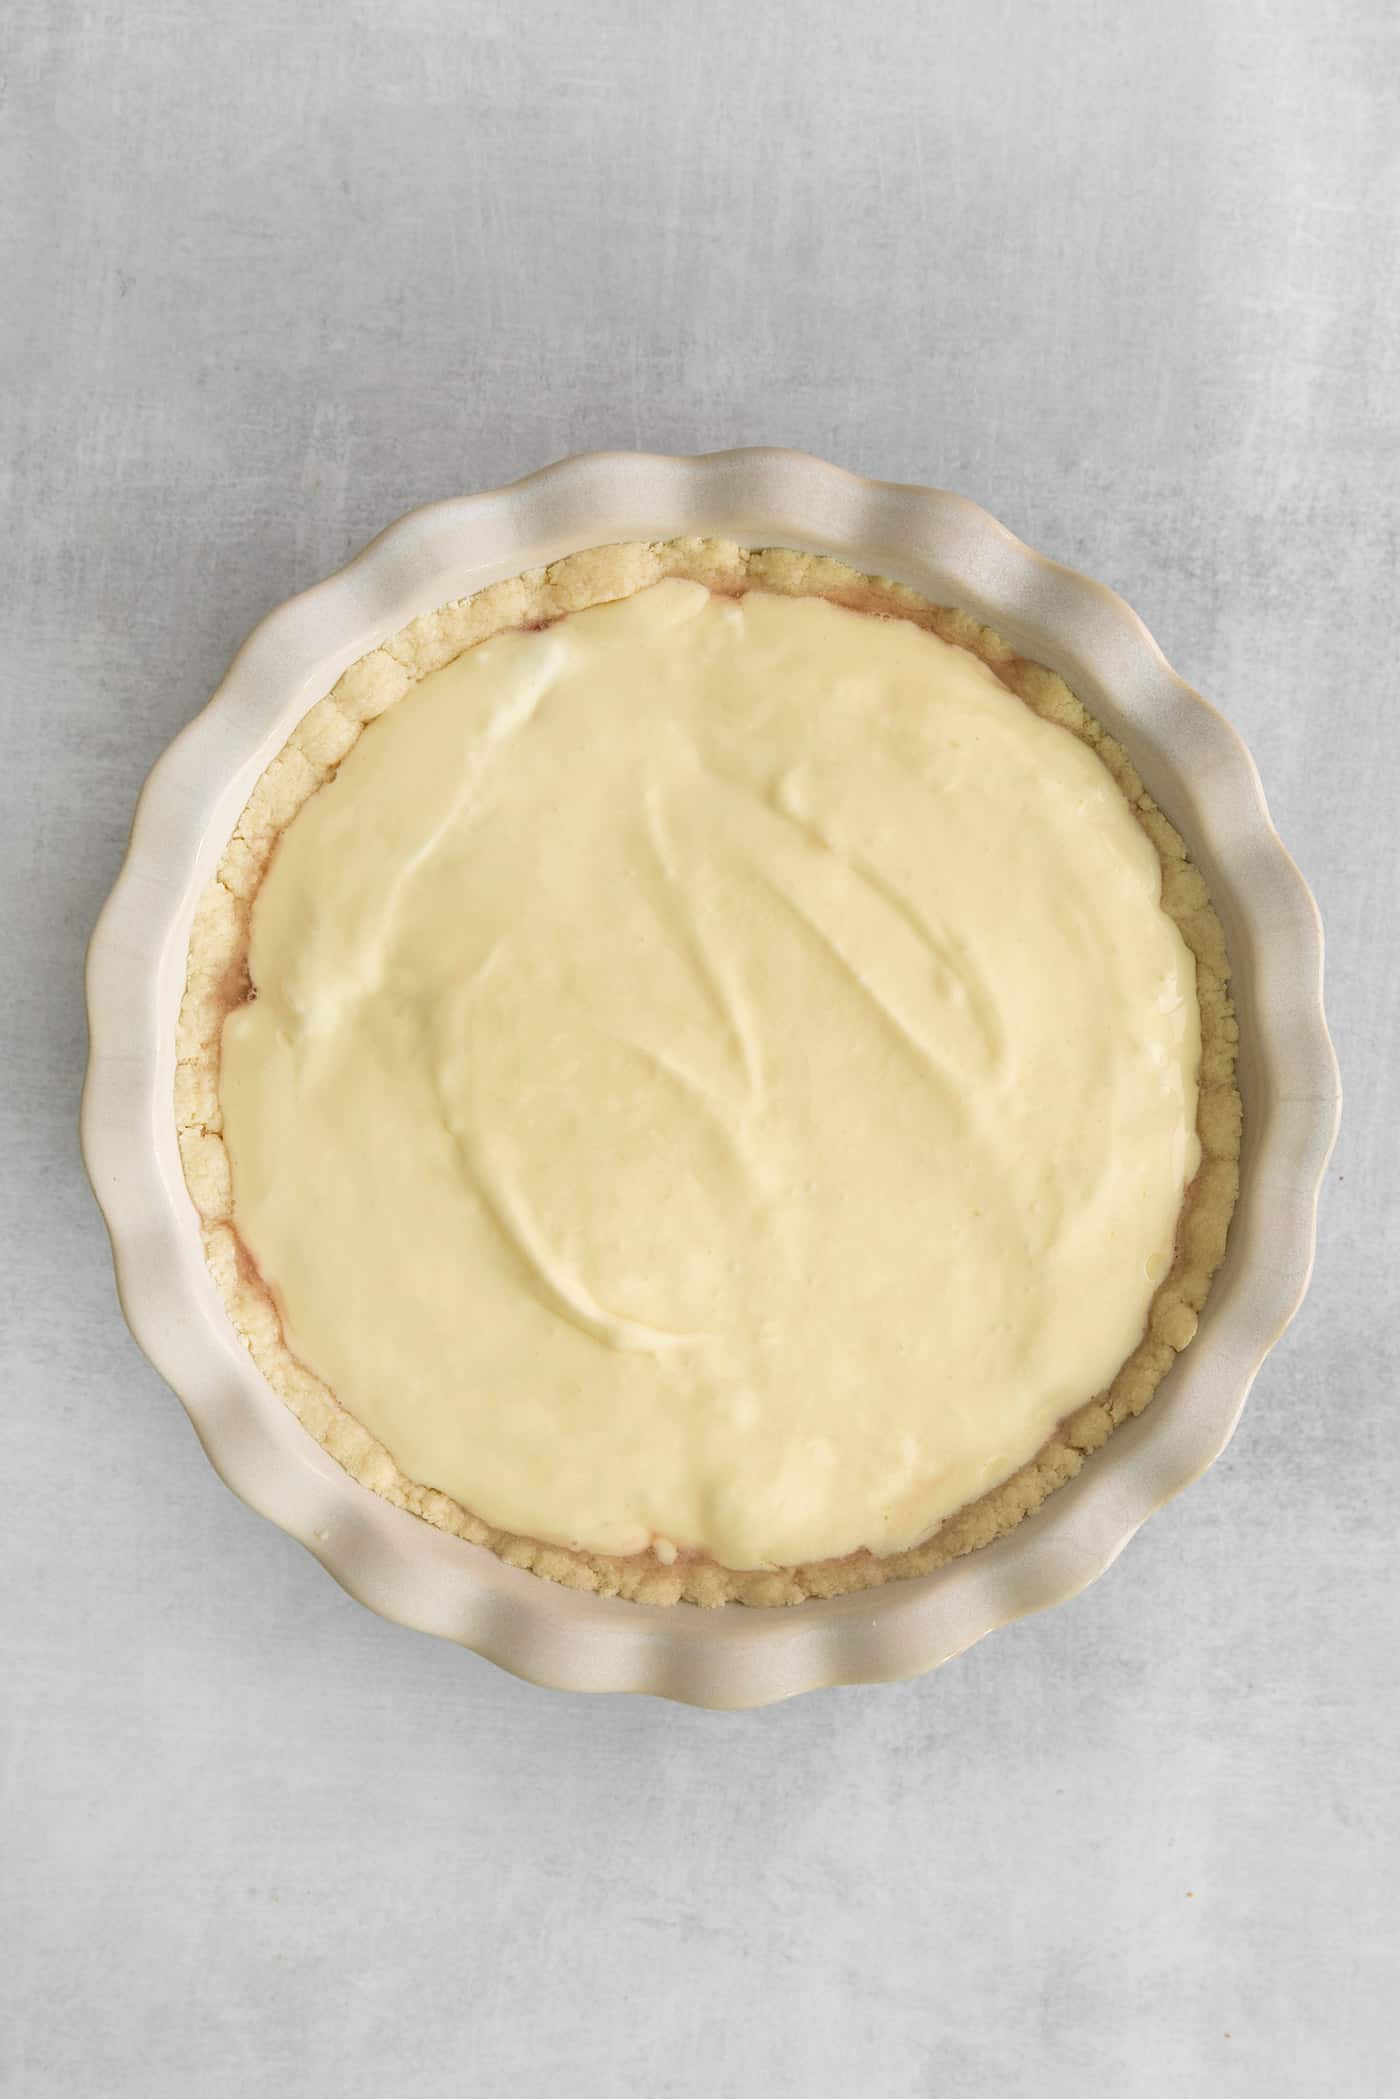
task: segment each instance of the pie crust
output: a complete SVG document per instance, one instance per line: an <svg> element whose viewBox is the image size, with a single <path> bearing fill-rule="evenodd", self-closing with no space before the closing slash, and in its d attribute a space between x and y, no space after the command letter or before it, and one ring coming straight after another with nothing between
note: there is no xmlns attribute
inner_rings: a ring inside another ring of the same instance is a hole
<svg viewBox="0 0 1400 2099"><path fill-rule="evenodd" d="M1144 1409L1181 1348L1188 1345L1222 1254L1238 1188L1241 1106L1234 1075L1237 1040L1224 938L1202 878L1123 752L1054 673L1014 653L990 628L887 580L864 575L829 559L781 549L747 550L728 542L690 539L590 549L425 615L355 664L306 716L258 781L195 914L178 1028L175 1111L185 1178L200 1216L207 1261L231 1318L262 1373L309 1431L348 1472L388 1500L518 1566L569 1586L655 1604L789 1604L923 1574L1006 1533L1072 1477L1119 1423ZM651 1552L622 1557L583 1552L495 1529L448 1496L403 1476L386 1450L289 1350L272 1295L237 1235L219 1096L220 1041L225 1016L249 994L247 951L251 908L279 835L346 756L364 727L421 680L492 634L541 625L591 605L629 596L666 577L685 577L727 594L754 589L794 596L815 595L862 612L908 619L978 656L1025 705L1092 747L1118 786L1163 864L1162 903L1195 958L1201 1038L1197 1128L1202 1157L1179 1216L1174 1263L1155 1294L1144 1335L1108 1387L1072 1412L1032 1460L910 1549L882 1557L868 1551L775 1570L735 1570L687 1553L666 1565Z"/></svg>

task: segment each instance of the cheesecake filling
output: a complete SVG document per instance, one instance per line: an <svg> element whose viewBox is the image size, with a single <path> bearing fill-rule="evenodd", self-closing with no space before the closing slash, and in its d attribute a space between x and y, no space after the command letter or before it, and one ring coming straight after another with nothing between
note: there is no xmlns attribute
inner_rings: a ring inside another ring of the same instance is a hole
<svg viewBox="0 0 1400 2099"><path fill-rule="evenodd" d="M908 1548L1031 1459L1067 1413L1106 1387L1142 1335L1199 1154L1195 1130L1200 1037L1193 958L1160 902L1160 860L1094 752L1020 703L976 657L907 622L755 591L735 600L671 579L536 631L500 634L425 679L371 726L282 835L253 906L248 960L253 995L224 1021L219 1088L238 1233L277 1303L289 1346L412 1477L494 1525L589 1552L707 1555L737 1570Z"/></svg>

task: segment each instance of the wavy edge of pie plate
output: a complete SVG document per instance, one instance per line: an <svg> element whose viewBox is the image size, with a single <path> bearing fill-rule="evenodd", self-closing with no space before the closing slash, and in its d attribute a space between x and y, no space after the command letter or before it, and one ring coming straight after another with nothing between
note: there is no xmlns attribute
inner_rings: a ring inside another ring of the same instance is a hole
<svg viewBox="0 0 1400 2099"><path fill-rule="evenodd" d="M1105 1570L1151 1513L1207 1470L1231 1437L1257 1370L1301 1303L1312 1266L1318 1194L1338 1125L1341 1087L1322 1007L1322 929L1315 903L1272 825L1253 759L1232 727L1176 675L1138 617L1110 589L1039 555L974 503L945 491L873 481L793 451L761 447L689 458L615 451L568 458L501 490L430 504L393 524L335 576L275 609L249 636L212 699L155 764L138 802L126 859L92 936L86 969L90 1052L81 1110L82 1154L111 1239L119 1302L138 1345L183 1402L211 1462L234 1493L306 1546L349 1593L385 1617L457 1641L525 1679L558 1689L645 1692L716 1709L754 1707L822 1686L908 1679L957 1655L1000 1625L1074 1596ZM1142 1416L1120 1428L1077 1477L1003 1539L920 1578L787 1609L661 1607L573 1592L513 1567L381 1500L330 1459L262 1378L232 1328L208 1272L178 1157L172 1101L175 1027L192 914L254 781L302 716L350 664L423 611L586 546L695 534L830 553L980 615L1019 649L1058 670L1123 744L1206 875L1229 940L1240 1020L1245 1129L1241 1192L1226 1254L1195 1338Z"/></svg>

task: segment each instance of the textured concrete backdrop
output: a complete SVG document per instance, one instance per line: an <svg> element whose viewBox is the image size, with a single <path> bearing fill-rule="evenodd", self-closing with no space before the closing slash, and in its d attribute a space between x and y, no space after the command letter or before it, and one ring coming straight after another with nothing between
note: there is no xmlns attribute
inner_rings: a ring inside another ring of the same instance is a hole
<svg viewBox="0 0 1400 2099"><path fill-rule="evenodd" d="M788 6L329 0L12 0L1 28L5 676L0 1192L5 1218L3 1644L0 2088L17 2099L229 2099L256 2090L351 2098L505 2090L781 2099L876 2093L1380 2098L1396 2058L1397 1287L1395 626L1400 448L1400 44L1393 0L980 0ZM149 762L203 701L248 625L405 509L600 444L691 450L765 439L809 448L868 472L959 487L1046 551L1112 581L1253 743L1281 829L1316 888L1330 929L1330 1004L1350 1098L1309 1305L1265 1372L1232 1450L1082 1601L1000 1634L934 1679L737 1717L545 1694L361 1611L295 1546L228 1496L118 1318L103 1235L75 1156L82 952Z"/></svg>

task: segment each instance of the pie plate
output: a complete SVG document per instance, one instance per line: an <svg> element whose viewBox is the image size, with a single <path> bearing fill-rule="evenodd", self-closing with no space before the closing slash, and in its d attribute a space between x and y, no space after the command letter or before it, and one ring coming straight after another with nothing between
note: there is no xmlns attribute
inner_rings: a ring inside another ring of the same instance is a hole
<svg viewBox="0 0 1400 2099"><path fill-rule="evenodd" d="M975 504L944 491L872 481L786 449L760 448L689 458L614 452L567 459L502 490L435 503L396 522L335 576L272 612L245 642L212 700L155 764L139 801L127 857L92 937L86 973L91 1047L81 1115L84 1158L109 1230L122 1310L138 1343L185 1405L210 1460L234 1492L303 1543L350 1593L386 1617L447 1637L540 1684L575 1690L641 1691L723 1709L765 1704L825 1685L903 1679L936 1667L1005 1622L1072 1597L1105 1570L1151 1513L1204 1472L1229 1441L1261 1363L1298 1308L1311 1271L1318 1190L1336 1133L1341 1091L1322 1006L1322 930L1314 901L1271 824L1256 768L1235 730L1175 674L1137 616L1110 590L1037 554ZM1198 1330L1144 1414L1120 1428L1074 1480L1001 1540L923 1577L786 1609L658 1607L571 1591L521 1571L391 1505L339 1468L265 1382L233 1330L207 1269L178 1154L172 1103L176 1022L192 916L254 782L301 717L354 661L425 611L590 545L691 535L824 552L979 615L1023 654L1057 670L1123 746L1203 870L1224 926L1234 973L1245 1120L1240 1195L1227 1249Z"/></svg>

